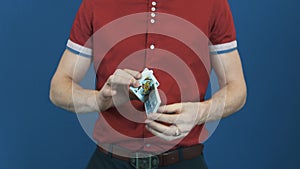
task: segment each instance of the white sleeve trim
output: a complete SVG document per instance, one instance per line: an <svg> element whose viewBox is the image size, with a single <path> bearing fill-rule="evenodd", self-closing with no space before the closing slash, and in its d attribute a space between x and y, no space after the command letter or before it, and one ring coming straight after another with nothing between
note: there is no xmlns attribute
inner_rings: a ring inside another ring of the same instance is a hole
<svg viewBox="0 0 300 169"><path fill-rule="evenodd" d="M92 49L85 47L73 42L69 39L67 43L67 47L77 54L85 56L92 56Z"/></svg>
<svg viewBox="0 0 300 169"><path fill-rule="evenodd" d="M226 53L226 51L232 51L236 49L237 47L237 42L236 40L234 41L222 44L214 45L209 46L211 54L212 53L219 53L221 52Z"/></svg>

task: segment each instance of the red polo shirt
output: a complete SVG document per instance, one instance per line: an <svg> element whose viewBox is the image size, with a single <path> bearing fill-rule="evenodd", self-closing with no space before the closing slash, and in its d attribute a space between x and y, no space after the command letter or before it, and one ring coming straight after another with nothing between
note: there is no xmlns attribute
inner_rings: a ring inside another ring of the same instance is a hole
<svg viewBox="0 0 300 169"><path fill-rule="evenodd" d="M188 1L176 0L83 0L75 19L67 46L69 50L84 57L91 57L94 61L97 83L96 88L100 89L109 77L118 68L126 68L141 71L146 67L154 70L155 75L160 83L159 89L164 104L168 104L184 102L196 102L203 101L208 85L211 68L210 64L210 53L225 53L235 50L237 46L233 20L227 0L192 0ZM188 146L201 143L207 138L208 132L203 125L197 125L183 140L166 141L156 137L146 130L143 122L145 119L144 104L138 101L131 101L117 108L112 108L104 112L100 112L94 131L94 139L100 143L113 143L131 150L163 151L174 146Z"/></svg>

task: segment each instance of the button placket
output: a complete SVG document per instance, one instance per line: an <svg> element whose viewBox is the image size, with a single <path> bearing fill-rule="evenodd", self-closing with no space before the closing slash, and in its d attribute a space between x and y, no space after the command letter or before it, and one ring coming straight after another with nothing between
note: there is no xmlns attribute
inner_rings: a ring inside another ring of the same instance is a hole
<svg viewBox="0 0 300 169"><path fill-rule="evenodd" d="M157 7L157 2L156 1L152 1L151 4L152 5L151 8L152 13L149 15L151 16L150 23L154 24L156 22L155 18L156 16L155 12L157 11L156 5Z"/></svg>
<svg viewBox="0 0 300 169"><path fill-rule="evenodd" d="M152 7L151 5L151 10L152 12L150 14L150 22L152 25L156 23L156 13L155 13L157 10L156 5L157 7L157 2L156 1L152 1L151 3ZM155 49L155 46L153 42L151 42L150 49L153 50Z"/></svg>
<svg viewBox="0 0 300 169"><path fill-rule="evenodd" d="M148 5L148 19L147 28L147 32L153 32L151 31L157 23L157 13L158 9L157 6L158 6L156 1L155 0L151 0ZM152 58L147 56L151 56L155 55L155 50L157 46L156 47L157 43L156 40L151 33L149 34L147 33L147 40L146 45L148 49L146 53L146 58L145 63L146 67L151 61L150 61L151 59Z"/></svg>

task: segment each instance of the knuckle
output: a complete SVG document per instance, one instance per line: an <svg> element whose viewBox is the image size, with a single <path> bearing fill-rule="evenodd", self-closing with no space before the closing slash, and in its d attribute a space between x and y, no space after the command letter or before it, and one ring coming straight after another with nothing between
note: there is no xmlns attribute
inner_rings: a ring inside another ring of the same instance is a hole
<svg viewBox="0 0 300 169"><path fill-rule="evenodd" d="M123 69L123 71L130 72L132 70L128 69Z"/></svg>
<svg viewBox="0 0 300 169"><path fill-rule="evenodd" d="M135 83L136 82L135 78L131 76L129 80L131 83Z"/></svg>
<svg viewBox="0 0 300 169"><path fill-rule="evenodd" d="M115 71L115 75L116 74L120 73L124 70L120 69L116 69Z"/></svg>
<svg viewBox="0 0 300 169"><path fill-rule="evenodd" d="M110 75L108 79L110 81L112 81L114 79L114 75Z"/></svg>
<svg viewBox="0 0 300 169"><path fill-rule="evenodd" d="M164 138L168 141L172 141L175 140L171 137Z"/></svg>
<svg viewBox="0 0 300 169"><path fill-rule="evenodd" d="M117 83L118 79L117 80L117 76L113 75L111 75L109 79L110 83L113 84Z"/></svg>

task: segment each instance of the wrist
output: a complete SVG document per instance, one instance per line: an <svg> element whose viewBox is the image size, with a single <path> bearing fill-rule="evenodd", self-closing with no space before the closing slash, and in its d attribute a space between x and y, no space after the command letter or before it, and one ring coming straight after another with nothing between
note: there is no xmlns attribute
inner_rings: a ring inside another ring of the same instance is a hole
<svg viewBox="0 0 300 169"><path fill-rule="evenodd" d="M101 103L100 99L101 100L98 96L99 96L99 91L95 90L93 90L92 92L91 90L91 94L90 96L87 100L88 103L91 110L93 110L90 112L99 112L101 110L100 107Z"/></svg>
<svg viewBox="0 0 300 169"><path fill-rule="evenodd" d="M103 95L102 90L98 91L96 89L95 94L97 99L96 106L98 110L98 112L102 112L105 111L111 107L112 107L112 99L111 97L107 97Z"/></svg>
<svg viewBox="0 0 300 169"><path fill-rule="evenodd" d="M201 106L200 107L199 116L202 117L199 121L199 122L203 124L203 123L208 122L215 121L219 120L223 118L224 108L225 105L221 103L219 103L219 101L215 99L212 98L208 100L203 102L200 102Z"/></svg>
<svg viewBox="0 0 300 169"><path fill-rule="evenodd" d="M207 100L207 101L195 103L197 104L197 111L198 109L197 114L198 112L197 117L198 117L197 120L197 124L200 125L212 120L210 119L211 105L211 100Z"/></svg>

